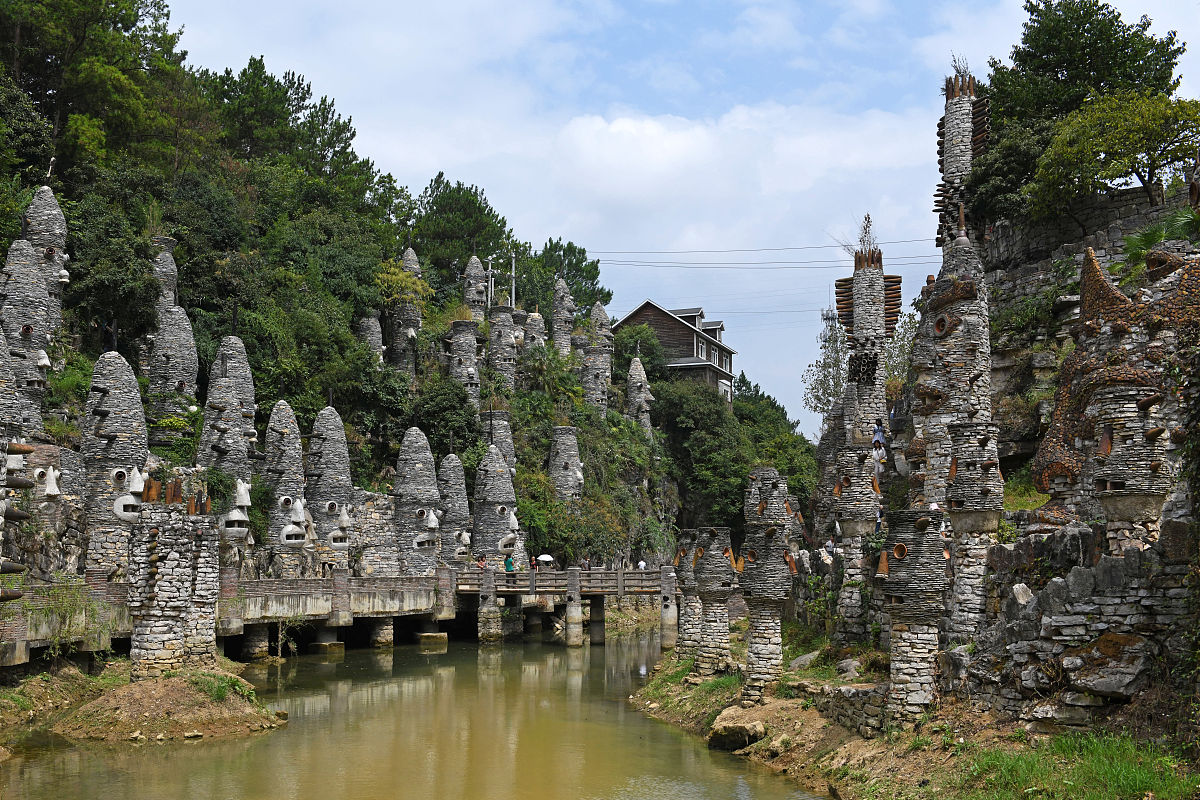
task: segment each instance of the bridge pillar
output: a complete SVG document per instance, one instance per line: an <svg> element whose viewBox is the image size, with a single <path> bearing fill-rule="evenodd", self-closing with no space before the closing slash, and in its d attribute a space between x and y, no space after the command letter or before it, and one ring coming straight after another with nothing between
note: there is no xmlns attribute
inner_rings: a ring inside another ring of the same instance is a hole
<svg viewBox="0 0 1200 800"><path fill-rule="evenodd" d="M660 619L661 645L662 649L673 649L676 645L678 634L678 609L676 597L676 578L673 566L668 564L660 567L660 593L661 615Z"/></svg>
<svg viewBox="0 0 1200 800"><path fill-rule="evenodd" d="M503 627L501 610L498 604L495 582L495 571L490 567L484 569L481 574L477 623L478 638L481 643L500 642L503 638Z"/></svg>
<svg viewBox="0 0 1200 800"><path fill-rule="evenodd" d="M678 609L678 639L676 649L677 655L681 658L694 658L697 653L701 636L701 632L703 612L701 602L693 586L691 594L685 587L682 597L682 603Z"/></svg>
<svg viewBox="0 0 1200 800"><path fill-rule="evenodd" d="M381 648L389 648L394 646L394 633L393 618L389 617L370 620L370 630L369 634L371 646Z"/></svg>
<svg viewBox="0 0 1200 800"><path fill-rule="evenodd" d="M243 631L244 635L241 654L243 660L249 662L269 658L269 626L265 624L256 624L254 625L245 625Z"/></svg>
<svg viewBox="0 0 1200 800"><path fill-rule="evenodd" d="M530 638L541 639L543 632L544 612L535 607L530 607L525 609L524 614L524 634Z"/></svg>
<svg viewBox="0 0 1200 800"><path fill-rule="evenodd" d="M581 647L583 643L583 624L581 596L581 569L577 567L570 567L567 571L567 598L565 618L565 630L566 646L571 647Z"/></svg>
<svg viewBox="0 0 1200 800"><path fill-rule="evenodd" d="M344 654L345 648L345 644L337 639L337 627L326 624L317 628L316 635L316 639L311 646L311 652L325 654Z"/></svg>
<svg viewBox="0 0 1200 800"><path fill-rule="evenodd" d="M605 630L606 618L605 609L606 597L602 595L591 595L590 600L590 613L589 636L591 644L605 644Z"/></svg>

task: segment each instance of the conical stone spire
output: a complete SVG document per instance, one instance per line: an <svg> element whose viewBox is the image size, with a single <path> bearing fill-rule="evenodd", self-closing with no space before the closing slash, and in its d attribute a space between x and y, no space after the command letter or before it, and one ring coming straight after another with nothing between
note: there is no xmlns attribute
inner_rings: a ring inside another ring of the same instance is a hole
<svg viewBox="0 0 1200 800"><path fill-rule="evenodd" d="M571 354L571 337L574 325L574 318L577 308L568 286L562 278L558 278L555 284L552 315L552 329L551 334L555 346L564 357Z"/></svg>
<svg viewBox="0 0 1200 800"><path fill-rule="evenodd" d="M470 558L471 534L470 514L465 482L465 473L461 461L456 454L450 453L442 460L438 473L438 485L444 514L441 521L441 557L444 562L451 563L467 562Z"/></svg>
<svg viewBox="0 0 1200 800"><path fill-rule="evenodd" d="M37 189L23 220L23 238L30 243L38 256L39 268L51 302L48 308L48 328L51 335L61 327L61 298L63 287L69 282L69 273L65 267L69 258L65 249L68 231L65 217L52 190L46 185Z"/></svg>
<svg viewBox="0 0 1200 800"><path fill-rule="evenodd" d="M129 536L137 520L142 486L141 471L148 457L147 431L137 381L128 363L118 353L110 351L97 360L85 409L81 450L87 476L87 486L88 566L122 573L127 566Z"/></svg>
<svg viewBox="0 0 1200 800"><path fill-rule="evenodd" d="M149 393L154 399L154 413L157 418L183 415L195 402L198 373L198 360L192 325L185 310L177 305L159 310L159 330L154 334L148 365Z"/></svg>
<svg viewBox="0 0 1200 800"><path fill-rule="evenodd" d="M344 425L338 412L331 407L325 407L316 417L310 437L305 461L306 481L306 503L315 526L318 558L323 564L332 567L347 567L347 551L351 545L352 525L352 504L355 491L350 479L350 461Z"/></svg>
<svg viewBox="0 0 1200 800"><path fill-rule="evenodd" d="M3 307L0 313L0 322L9 346L15 380L26 406L23 416L26 420L25 433L41 431L41 407L46 385L46 374L50 364L47 352L50 342L50 309L51 303L33 246L27 240L15 240L9 249L3 275Z"/></svg>
<svg viewBox="0 0 1200 800"><path fill-rule="evenodd" d="M260 564L260 572L264 577L281 578L311 577L315 575L315 532L306 516L304 464L304 457L300 428L292 409L286 401L279 400L273 408L267 425L262 478L273 490L273 498L268 508L269 528L267 539L259 545L265 555Z"/></svg>
<svg viewBox="0 0 1200 800"><path fill-rule="evenodd" d="M440 544L439 533L440 523L443 513L434 460L427 437L418 427L409 427L404 436L397 461L395 490L399 548L402 560L408 565L407 572L411 574L431 574L435 568Z"/></svg>
<svg viewBox="0 0 1200 800"><path fill-rule="evenodd" d="M626 416L640 425L646 432L648 436L652 436L652 428L650 416L651 403L655 400L651 393L647 376L642 363L638 357L633 357L630 362L626 388L627 405L626 410Z"/></svg>
<svg viewBox="0 0 1200 800"><path fill-rule="evenodd" d="M464 301L471 311L473 319L480 322L484 320L487 309L487 276L479 257L472 255L468 262L464 274Z"/></svg>
<svg viewBox="0 0 1200 800"><path fill-rule="evenodd" d="M522 564L526 558L524 544L516 514L516 498L510 471L500 451L495 445L490 445L480 465L476 478L472 546L473 553L484 557L492 567L502 568L505 555L512 555L517 564Z"/></svg>

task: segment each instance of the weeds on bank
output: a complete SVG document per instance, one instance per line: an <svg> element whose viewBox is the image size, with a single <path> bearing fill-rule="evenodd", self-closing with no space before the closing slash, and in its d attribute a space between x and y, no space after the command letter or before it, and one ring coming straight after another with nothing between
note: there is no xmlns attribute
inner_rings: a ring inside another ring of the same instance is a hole
<svg viewBox="0 0 1200 800"><path fill-rule="evenodd" d="M1012 751L984 750L977 753L961 779L962 796L971 800L998 800L1016 797L1029 797L1080 800L1140 800L1151 795L1157 800L1186 800L1193 797L1200 787L1200 777L1186 775L1183 763L1169 751L1156 745L1137 742L1127 735L1097 734L1088 733L1055 737L1033 748Z"/></svg>
<svg viewBox="0 0 1200 800"><path fill-rule="evenodd" d="M254 704L258 703L255 691L236 676L217 673L201 672L187 676L189 684L207 696L215 703L225 702L231 692L236 695Z"/></svg>

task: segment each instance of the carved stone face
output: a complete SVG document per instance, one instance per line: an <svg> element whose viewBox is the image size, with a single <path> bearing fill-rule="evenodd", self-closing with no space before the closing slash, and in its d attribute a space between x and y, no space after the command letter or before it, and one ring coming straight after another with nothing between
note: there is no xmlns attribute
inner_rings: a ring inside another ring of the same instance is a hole
<svg viewBox="0 0 1200 800"><path fill-rule="evenodd" d="M117 519L129 523L134 523L138 522L141 505L141 496L144 485L144 475L135 468L116 468L109 473L114 489L119 489L123 484L126 491L115 498L113 506L113 512Z"/></svg>

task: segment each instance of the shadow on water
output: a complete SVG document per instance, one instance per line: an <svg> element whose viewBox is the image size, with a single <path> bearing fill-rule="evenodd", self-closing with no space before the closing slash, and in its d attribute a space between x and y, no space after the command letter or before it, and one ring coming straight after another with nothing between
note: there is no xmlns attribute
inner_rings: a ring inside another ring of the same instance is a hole
<svg viewBox="0 0 1200 800"><path fill-rule="evenodd" d="M111 746L73 743L48 735L30 737L0 769L0 798L67 800L98 797L271 799L308 800L434 798L552 800L559 798L795 800L812 797L766 770L726 754L710 752L701 741L632 710L624 699L645 681L659 655L657 635L611 638L606 645L572 648L534 643L491 648L452 643L443 653L424 653L415 645L387 651L349 651L341 661L306 655L278 666L251 668L245 673L270 707L289 711L288 728L239 740Z"/></svg>

